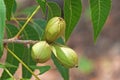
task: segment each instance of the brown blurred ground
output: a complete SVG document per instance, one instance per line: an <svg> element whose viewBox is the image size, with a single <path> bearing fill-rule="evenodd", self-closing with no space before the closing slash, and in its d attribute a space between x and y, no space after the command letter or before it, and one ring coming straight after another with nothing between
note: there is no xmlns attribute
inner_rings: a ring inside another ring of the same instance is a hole
<svg viewBox="0 0 120 80"><path fill-rule="evenodd" d="M96 45L94 45L93 40L92 31L93 33L92 26L89 16L88 18L89 14L86 10L87 10L89 5L88 4L88 0L83 0L82 3L84 4L83 7L83 12L80 20L78 24L68 42L68 45L72 48L77 52L79 56L83 55L87 57L89 59L93 61L94 67L93 71L91 73L87 74L85 74L81 72L77 69L71 69L70 72L70 80L120 80L120 36L120 9L120 0L112 0L112 7L111 12L109 16L105 25L104 26L103 30L100 35L97 41ZM52 61L49 61L45 64L50 64L52 67L52 69L44 74L42 75L40 75L41 80L63 80L62 78L56 69ZM19 1L25 3L24 1L25 1L28 3L22 6L20 5L21 10L24 7L28 6L32 4L34 4L33 0L18 0ZM38 64L41 65L45 65L43 64ZM34 80L33 77L32 80ZM18 74L17 76L19 76Z"/></svg>
<svg viewBox="0 0 120 80"><path fill-rule="evenodd" d="M78 72L79 73L73 76L76 77L70 80L120 80L120 36L120 9L119 11L120 5L119 6L120 0L112 0L112 7L111 12L109 16L105 25L104 26L103 30L100 35L100 36L97 41L96 45L95 46L93 42L92 29L91 22L89 18L89 17L86 16L85 9L89 6L85 6L87 5L87 1L86 0L82 2L86 5L82 6L84 7L82 16L80 21L72 35L68 43L68 45L69 45L73 48L79 53L82 55L84 55L90 59L92 59L94 62L95 66L95 70L89 75L83 75L82 77L79 75L82 75ZM93 73L94 71L94 75Z"/></svg>

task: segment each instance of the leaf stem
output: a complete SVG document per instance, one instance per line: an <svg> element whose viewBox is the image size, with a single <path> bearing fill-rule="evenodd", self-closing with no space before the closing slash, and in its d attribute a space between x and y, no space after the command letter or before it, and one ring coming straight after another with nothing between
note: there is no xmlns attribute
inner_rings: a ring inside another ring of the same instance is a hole
<svg viewBox="0 0 120 80"><path fill-rule="evenodd" d="M11 74L7 68L4 69L13 80L16 80L12 74Z"/></svg>
<svg viewBox="0 0 120 80"><path fill-rule="evenodd" d="M21 33L29 22L36 13L40 8L40 6L38 6L31 15L27 20L25 23L16 35L15 37L17 38Z"/></svg>
<svg viewBox="0 0 120 80"><path fill-rule="evenodd" d="M8 47L5 48L9 51L8 52L12 53L10 54L12 55L24 66L34 77L38 80L40 80L38 76L37 78L37 74L36 76L31 69L22 61L19 57L15 55L15 53L11 51Z"/></svg>

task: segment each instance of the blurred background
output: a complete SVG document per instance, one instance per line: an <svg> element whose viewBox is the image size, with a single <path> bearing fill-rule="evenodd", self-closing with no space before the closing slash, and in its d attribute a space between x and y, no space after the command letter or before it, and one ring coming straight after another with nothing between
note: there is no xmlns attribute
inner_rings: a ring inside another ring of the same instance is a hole
<svg viewBox="0 0 120 80"><path fill-rule="evenodd" d="M70 38L67 43L67 45L74 49L78 54L80 58L79 67L70 69L70 80L120 80L120 9L120 0L112 0L112 6L110 14L99 37L97 41L96 45L94 45L93 38L93 29L90 18L89 4L89 0L82 0L83 8L81 17L79 22L73 32ZM63 80L61 76L54 65L52 61L51 60L44 64L37 64L39 65L43 65L50 64L52 67L52 69L45 73L41 75L40 76L41 80ZM18 7L17 12L18 13L23 9L35 4L36 4L35 0L17 0ZM47 0L50 1L56 1L62 8L63 6L63 1L61 0ZM38 15L41 16L41 13ZM33 77L32 80L34 80ZM36 73L38 72L37 70Z"/></svg>

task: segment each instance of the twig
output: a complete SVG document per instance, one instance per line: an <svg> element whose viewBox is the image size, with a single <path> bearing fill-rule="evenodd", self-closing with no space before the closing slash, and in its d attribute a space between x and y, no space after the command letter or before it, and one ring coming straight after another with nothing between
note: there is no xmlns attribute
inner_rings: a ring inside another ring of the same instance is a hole
<svg viewBox="0 0 120 80"><path fill-rule="evenodd" d="M3 42L4 44L9 43L13 43L26 44L34 44L38 42L39 41L29 40L22 40L10 39L4 39Z"/></svg>

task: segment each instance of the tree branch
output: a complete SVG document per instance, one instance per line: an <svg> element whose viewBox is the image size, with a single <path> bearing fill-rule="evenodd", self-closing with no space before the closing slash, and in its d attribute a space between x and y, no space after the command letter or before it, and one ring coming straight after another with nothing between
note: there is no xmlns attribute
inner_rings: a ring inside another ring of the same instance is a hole
<svg viewBox="0 0 120 80"><path fill-rule="evenodd" d="M18 40L14 39L16 40L12 39L4 39L3 42L4 44L9 43L14 43L27 44L34 44L38 42L39 41L29 40Z"/></svg>

